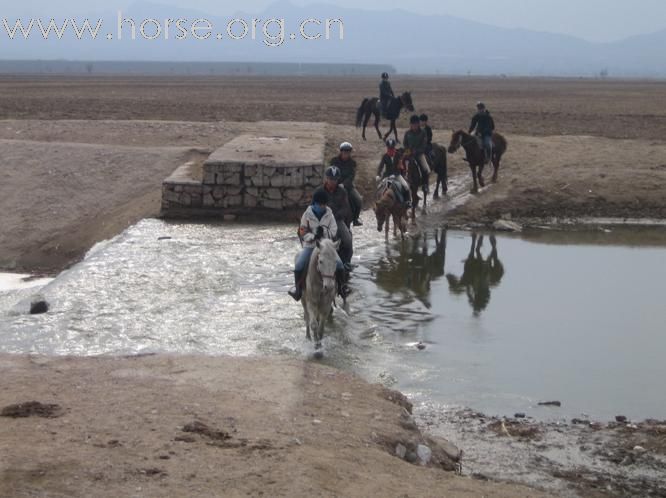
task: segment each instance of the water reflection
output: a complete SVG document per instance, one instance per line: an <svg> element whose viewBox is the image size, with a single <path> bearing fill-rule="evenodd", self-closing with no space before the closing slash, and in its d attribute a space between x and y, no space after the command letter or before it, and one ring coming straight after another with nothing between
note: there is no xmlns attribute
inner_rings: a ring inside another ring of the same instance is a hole
<svg viewBox="0 0 666 498"><path fill-rule="evenodd" d="M431 308L430 298L431 284L444 276L444 270L446 255L446 230L437 230L433 233L425 234L420 238L407 240L396 248L387 247L387 255L378 262L375 278L378 286L390 293L404 292L408 288L426 307Z"/></svg>
<svg viewBox="0 0 666 498"><path fill-rule="evenodd" d="M466 294L476 317L488 306L491 296L491 288L496 287L501 282L505 269L498 256L497 241L494 235L490 235L491 250L490 255L484 259L481 251L484 241L484 236L473 233L471 237L471 244L468 256L464 263L463 274L459 277L452 274L446 274L450 290L454 294Z"/></svg>

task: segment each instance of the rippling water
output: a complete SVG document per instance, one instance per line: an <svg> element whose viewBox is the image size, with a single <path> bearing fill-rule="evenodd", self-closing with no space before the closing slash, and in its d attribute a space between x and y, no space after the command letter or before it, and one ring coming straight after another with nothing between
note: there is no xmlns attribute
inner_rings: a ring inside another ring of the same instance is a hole
<svg viewBox="0 0 666 498"><path fill-rule="evenodd" d="M417 401L470 407L494 414L511 414L520 411L544 418L585 413L604 419L619 413L631 416L666 418L666 400L662 380L666 374L665 296L666 269L664 248L536 243L513 237L482 237L463 232L432 231L407 242L385 242L369 221L357 234L353 295L348 310L337 309L326 340L327 363L354 370L370 380L383 382L411 393ZM311 346L305 341L301 307L287 296L293 259L298 247L293 226L273 225L268 226L181 224L146 219L113 240L95 247L85 260L40 290L53 306L48 315L28 316L29 293L0 291L0 351L82 355L169 352L244 355L283 354L309 357ZM563 408L556 410L535 407L537 401L562 400Z"/></svg>

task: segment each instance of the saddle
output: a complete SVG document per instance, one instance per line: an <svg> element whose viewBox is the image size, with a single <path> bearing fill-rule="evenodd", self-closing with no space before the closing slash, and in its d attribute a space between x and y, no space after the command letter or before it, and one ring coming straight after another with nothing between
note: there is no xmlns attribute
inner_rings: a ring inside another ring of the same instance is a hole
<svg viewBox="0 0 666 498"><path fill-rule="evenodd" d="M392 176L390 176L384 179L383 179L378 188L378 192L381 193L385 192L389 187L393 192L398 201L402 204L406 203L405 202L404 194L402 191L402 187L399 181L398 181Z"/></svg>

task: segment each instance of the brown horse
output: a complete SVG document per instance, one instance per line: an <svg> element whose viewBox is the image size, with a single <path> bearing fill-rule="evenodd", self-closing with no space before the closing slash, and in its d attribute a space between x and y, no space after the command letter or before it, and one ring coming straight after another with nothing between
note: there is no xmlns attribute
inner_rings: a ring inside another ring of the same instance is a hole
<svg viewBox="0 0 666 498"><path fill-rule="evenodd" d="M484 188L485 184L482 174L485 163L485 157L483 149L477 137L468 133L463 130L459 130L453 132L448 152L453 154L461 147L465 150L466 156L465 160L469 165L472 173L473 183L472 193L478 192L479 185ZM498 172L503 154L505 153L508 147L507 141L501 134L494 132L492 137L493 145L491 161L494 168L494 172L492 178L492 182L496 182L498 178Z"/></svg>
<svg viewBox="0 0 666 498"><path fill-rule="evenodd" d="M446 148L433 142L433 147L430 159L432 169L437 175L435 190L433 196L434 199L438 199L440 195L439 193L440 185L442 190L442 195L446 195L448 188L448 177L447 154Z"/></svg>
<svg viewBox="0 0 666 498"><path fill-rule="evenodd" d="M406 172L407 170L407 181L410 186L412 200L411 219L415 221L415 211L420 199L417 194L420 188L423 195L423 205L422 212L426 214L429 179L429 175L423 175L415 157L413 155L404 159L407 163Z"/></svg>
<svg viewBox="0 0 666 498"><path fill-rule="evenodd" d="M364 99L358 109L356 117L356 128L363 126L362 135L363 140L366 140L366 128L371 116L374 115L375 120L374 125L380 139L386 141L389 135L393 132L395 136L395 140L399 143L397 132L396 122L403 108L405 108L411 112L414 112L414 106L412 101L411 92L404 92L401 96L393 98L389 104L387 111L387 117L390 121L390 127L388 132L383 137L379 128L381 116L379 99L377 97Z"/></svg>
<svg viewBox="0 0 666 498"><path fill-rule="evenodd" d="M392 218L394 223L394 236L397 236L397 231L399 228L403 241L406 230L406 211L405 204L400 201L389 179L385 178L380 184L377 189L374 211L377 219L377 228L380 233L384 225L386 237L388 240L390 219Z"/></svg>

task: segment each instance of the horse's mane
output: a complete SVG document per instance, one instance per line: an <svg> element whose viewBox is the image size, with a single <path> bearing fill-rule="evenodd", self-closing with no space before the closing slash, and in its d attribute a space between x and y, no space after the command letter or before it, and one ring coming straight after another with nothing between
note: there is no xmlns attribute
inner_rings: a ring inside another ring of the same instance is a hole
<svg viewBox="0 0 666 498"><path fill-rule="evenodd" d="M380 197L376 202L376 207L385 209L389 207L395 200L393 190L390 185L386 183L382 192L381 193Z"/></svg>

